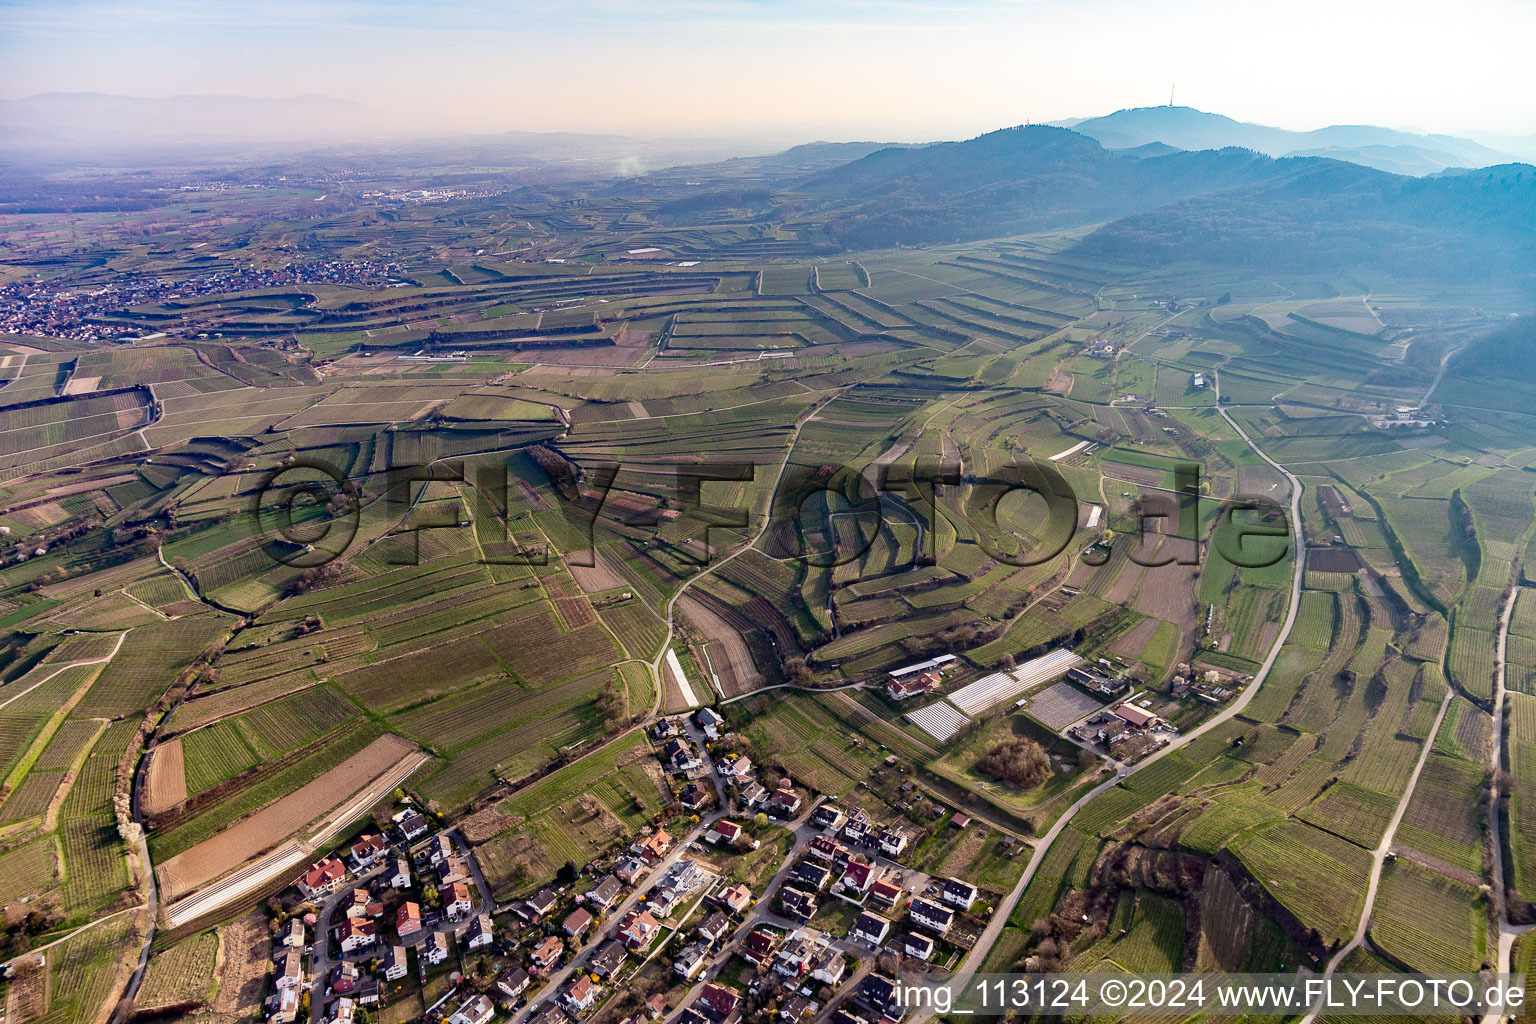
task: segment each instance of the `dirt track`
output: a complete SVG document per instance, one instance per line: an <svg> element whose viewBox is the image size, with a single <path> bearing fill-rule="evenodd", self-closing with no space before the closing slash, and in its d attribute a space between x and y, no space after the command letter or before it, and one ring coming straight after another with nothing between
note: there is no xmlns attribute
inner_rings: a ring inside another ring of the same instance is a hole
<svg viewBox="0 0 1536 1024"><path fill-rule="evenodd" d="M370 783L417 749L412 743L394 735L384 735L336 767L331 768L301 788L273 802L216 835L164 862L157 868L166 901L173 900L271 848L365 789Z"/></svg>

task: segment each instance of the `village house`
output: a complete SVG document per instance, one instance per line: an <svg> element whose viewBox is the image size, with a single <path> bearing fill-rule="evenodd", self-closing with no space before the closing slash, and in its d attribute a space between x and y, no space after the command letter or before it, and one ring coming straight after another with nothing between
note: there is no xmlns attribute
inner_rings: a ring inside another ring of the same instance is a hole
<svg viewBox="0 0 1536 1024"><path fill-rule="evenodd" d="M336 857L328 856L310 866L297 882L299 888L306 898L313 900L320 900L329 895L337 889L347 873L345 865Z"/></svg>
<svg viewBox="0 0 1536 1024"><path fill-rule="evenodd" d="M892 922L884 917L869 911L864 911L857 915L850 930L849 937L852 941L861 942L873 947L878 946L889 933Z"/></svg>
<svg viewBox="0 0 1536 1024"><path fill-rule="evenodd" d="M769 798L767 804L767 813L780 818L789 818L798 812L802 804L802 799L786 781Z"/></svg>
<svg viewBox="0 0 1536 1024"><path fill-rule="evenodd" d="M303 949L306 945L307 935L305 926L300 918L295 917L287 920L280 927L276 938L275 955L279 957L285 948Z"/></svg>
<svg viewBox="0 0 1536 1024"><path fill-rule="evenodd" d="M807 856L829 863L847 860L849 854L846 847L826 834L813 837L807 848Z"/></svg>
<svg viewBox="0 0 1536 1024"><path fill-rule="evenodd" d="M663 746L661 755L669 770L675 773L689 772L701 767L702 762L691 744L681 737L669 739Z"/></svg>
<svg viewBox="0 0 1536 1024"><path fill-rule="evenodd" d="M633 885L641 879L649 868L643 861L633 857L628 857L621 861L615 869L614 875L625 884Z"/></svg>
<svg viewBox="0 0 1536 1024"><path fill-rule="evenodd" d="M897 678L889 678L885 688L887 694L892 700L901 701L914 696L921 696L932 692L942 683L942 676L937 672L931 670L907 674Z"/></svg>
<svg viewBox="0 0 1536 1024"><path fill-rule="evenodd" d="M859 989L858 997L861 1002L882 1014L901 1017L897 984L891 979L872 973L865 978Z"/></svg>
<svg viewBox="0 0 1536 1024"><path fill-rule="evenodd" d="M528 923L537 924L562 900L549 889L540 889L525 900L511 904L511 911Z"/></svg>
<svg viewBox="0 0 1536 1024"><path fill-rule="evenodd" d="M662 859L671 847L672 838L664 829L658 828L654 832L635 841L631 847L631 851L646 861L654 863Z"/></svg>
<svg viewBox="0 0 1536 1024"><path fill-rule="evenodd" d="M778 1009L777 1019L783 1024L801 1024L807 1018L813 1015L818 1008L818 1004L806 997L798 994L794 994L784 1001Z"/></svg>
<svg viewBox="0 0 1536 1024"><path fill-rule="evenodd" d="M709 983L704 986L694 1004L705 1017L715 1024L731 1024L740 1018L740 995L733 990L719 984Z"/></svg>
<svg viewBox="0 0 1536 1024"><path fill-rule="evenodd" d="M717 771L720 776L728 781L744 781L752 775L753 765L749 757L745 755L738 755L734 757L722 759L717 763Z"/></svg>
<svg viewBox="0 0 1536 1024"><path fill-rule="evenodd" d="M978 897L978 891L975 885L953 878L948 878L943 881L940 891L940 896L943 902L955 907L962 912L968 912Z"/></svg>
<svg viewBox="0 0 1536 1024"><path fill-rule="evenodd" d="M704 733L709 740L716 740L720 738L722 728L725 720L711 708L706 707L698 710L694 716L694 721Z"/></svg>
<svg viewBox="0 0 1536 1024"><path fill-rule="evenodd" d="M683 948L674 959L672 966L673 973L687 981L693 981L707 964L709 957L709 951L707 946L701 943L691 943Z"/></svg>
<svg viewBox="0 0 1536 1024"><path fill-rule="evenodd" d="M388 870L384 876L384 883L387 887L397 889L404 889L410 886L412 878L408 862L404 858L399 858L394 861L392 868Z"/></svg>
<svg viewBox="0 0 1536 1024"><path fill-rule="evenodd" d="M489 914L482 913L473 917L465 931L466 943L466 948L472 951L492 944L494 936L492 919Z"/></svg>
<svg viewBox="0 0 1536 1024"><path fill-rule="evenodd" d="M575 939L579 939L587 932L594 920L592 914L582 908L578 908L565 918L562 924L562 931L567 935Z"/></svg>
<svg viewBox="0 0 1536 1024"><path fill-rule="evenodd" d="M372 946L375 940L376 922L362 918L348 918L336 931L342 954L355 952Z"/></svg>
<svg viewBox="0 0 1536 1024"><path fill-rule="evenodd" d="M531 977L527 971L521 967L513 966L502 972L498 977L495 983L495 988L501 1001L505 1004L511 1005L516 1003L531 983Z"/></svg>
<svg viewBox="0 0 1536 1024"><path fill-rule="evenodd" d="M276 1003L270 1020L278 1024L292 1024L296 1019L298 1010L301 1004L301 994L297 988L280 988L274 992L271 1002Z"/></svg>
<svg viewBox="0 0 1536 1024"><path fill-rule="evenodd" d="M844 893L860 899L866 894L875 881L876 873L873 865L859 861L852 861L848 865L841 878L839 884Z"/></svg>
<svg viewBox="0 0 1536 1024"><path fill-rule="evenodd" d="M830 986L835 986L840 983L847 969L847 962L840 950L828 943L824 943L812 958L810 973L811 979Z"/></svg>
<svg viewBox="0 0 1536 1024"><path fill-rule="evenodd" d="M885 829L880 834L879 843L881 852L888 857L899 857L906 849L909 844L911 836L907 829L896 824Z"/></svg>
<svg viewBox="0 0 1536 1024"><path fill-rule="evenodd" d="M399 825L400 832L407 841L412 841L426 834L429 828L429 820L422 814L418 812L409 815L402 820Z"/></svg>
<svg viewBox="0 0 1536 1024"><path fill-rule="evenodd" d="M344 996L336 1000L331 1006L329 1014L325 1019L329 1024L353 1024L356 1015L357 1005L356 1001L349 997Z"/></svg>
<svg viewBox="0 0 1536 1024"><path fill-rule="evenodd" d="M429 841L420 857L428 867L435 868L448 858L456 855L456 850L450 838L445 834L439 834Z"/></svg>
<svg viewBox="0 0 1536 1024"><path fill-rule="evenodd" d="M383 913L383 904L375 901L367 889L357 888L352 891L341 904L345 916L350 918L377 917Z"/></svg>
<svg viewBox="0 0 1536 1024"><path fill-rule="evenodd" d="M560 998L562 1003L574 1014L580 1014L590 1009L595 1002L599 992L599 988L589 975L581 974L573 981L567 985Z"/></svg>
<svg viewBox="0 0 1536 1024"><path fill-rule="evenodd" d="M631 910L622 920L615 935L630 951L638 951L646 948L660 934L660 924L648 910Z"/></svg>
<svg viewBox="0 0 1536 1024"><path fill-rule="evenodd" d="M332 967L328 980L328 991L334 994L345 994L351 996L361 1005L372 1005L378 1001L377 981L370 976L364 975L358 964L351 962L341 962Z"/></svg>
<svg viewBox="0 0 1536 1024"><path fill-rule="evenodd" d="M386 980L394 981L404 977L408 971L407 952L405 946L395 945L386 948L380 957L379 964L379 970Z"/></svg>
<svg viewBox="0 0 1536 1024"><path fill-rule="evenodd" d="M588 969L600 978L610 977L623 963L627 958L627 951L619 940L610 940L598 947L588 962Z"/></svg>
<svg viewBox="0 0 1536 1024"><path fill-rule="evenodd" d="M494 1008L490 1000L485 995L476 995L461 1005L448 1019L448 1024L488 1024L494 1018Z"/></svg>
<svg viewBox="0 0 1536 1024"><path fill-rule="evenodd" d="M424 960L431 965L441 964L448 958L451 952L451 944L447 933L433 932L428 940L418 951L418 958Z"/></svg>
<svg viewBox="0 0 1536 1024"><path fill-rule="evenodd" d="M743 883L738 883L720 890L714 894L714 901L734 914L741 915L751 904L753 897L751 889Z"/></svg>
<svg viewBox="0 0 1536 1024"><path fill-rule="evenodd" d="M610 874L604 876L585 893L584 898L586 902L596 907L604 912L618 901L623 891L623 886L614 875Z"/></svg>
<svg viewBox="0 0 1536 1024"><path fill-rule="evenodd" d="M849 842L855 844L865 844L879 828L868 812L862 808L855 808L848 816L843 826L843 836Z"/></svg>
<svg viewBox="0 0 1536 1024"><path fill-rule="evenodd" d="M791 876L799 887L815 892L825 889L832 876L826 865L808 858L800 862L793 871Z"/></svg>
<svg viewBox="0 0 1536 1024"><path fill-rule="evenodd" d="M724 913L718 910L710 913L700 924L698 928L699 935L707 942L714 943L720 940L722 936L728 933L732 924L731 919Z"/></svg>
<svg viewBox="0 0 1536 1024"><path fill-rule="evenodd" d="M894 907L901 899L905 890L901 886L883 877L876 881L870 886L869 893L870 899L888 908Z"/></svg>
<svg viewBox="0 0 1536 1024"><path fill-rule="evenodd" d="M379 834L365 834L352 843L350 850L351 858L356 869L362 871L372 866L388 849L388 844L383 836Z"/></svg>
<svg viewBox="0 0 1536 1024"><path fill-rule="evenodd" d="M705 841L711 844L716 844L722 841L729 843L736 843L744 833L740 825L727 819L720 819L714 823L704 836Z"/></svg>
<svg viewBox="0 0 1536 1024"><path fill-rule="evenodd" d="M303 957L299 950L289 950L281 959L279 968L276 974L274 983L277 988L298 988L307 987L308 977L303 968Z"/></svg>
<svg viewBox="0 0 1536 1024"><path fill-rule="evenodd" d="M802 977L809 972L811 962L817 951L815 944L802 933L797 932L777 947L773 957L773 970L784 977L792 979Z"/></svg>
<svg viewBox="0 0 1536 1024"><path fill-rule="evenodd" d="M815 809L811 817L812 824L819 828L835 833L840 830L847 821L847 817L837 806L830 803L823 803Z"/></svg>
<svg viewBox="0 0 1536 1024"><path fill-rule="evenodd" d="M559 936L551 935L546 937L536 945L529 955L530 962L537 968L544 971L548 971L558 963L564 950L564 944Z"/></svg>
<svg viewBox="0 0 1536 1024"><path fill-rule="evenodd" d="M766 966L771 963L781 937L778 933L763 927L759 927L752 930L743 942L741 949L742 956L760 967Z"/></svg>
<svg viewBox="0 0 1536 1024"><path fill-rule="evenodd" d="M814 895L789 886L783 886L779 892L779 903L786 916L808 920L816 914L819 908L818 901Z"/></svg>
<svg viewBox="0 0 1536 1024"><path fill-rule="evenodd" d="M396 926L397 933L403 942L408 942L419 934L422 929L421 913L419 904L408 900L397 909Z"/></svg>
<svg viewBox="0 0 1536 1024"><path fill-rule="evenodd" d="M705 787L696 782L689 782L680 793L678 799L684 808L691 811L695 811L709 802L709 790Z"/></svg>
<svg viewBox="0 0 1536 1024"><path fill-rule="evenodd" d="M748 780L737 787L737 800L742 808L750 811L762 805L768 798L768 791L763 785L755 780Z"/></svg>
<svg viewBox="0 0 1536 1024"><path fill-rule="evenodd" d="M907 932L898 938L894 944L896 948L901 951L903 955L924 961L930 960L936 948L932 937L913 932Z"/></svg>
<svg viewBox="0 0 1536 1024"><path fill-rule="evenodd" d="M450 856L442 861L436 868L438 888L443 888L457 882L465 882L470 878L466 862L459 856Z"/></svg>
<svg viewBox="0 0 1536 1024"><path fill-rule="evenodd" d="M451 918L459 917L470 912L473 906L468 886L462 882L456 882L443 895L443 909L445 914Z"/></svg>
<svg viewBox="0 0 1536 1024"><path fill-rule="evenodd" d="M942 937L946 935L953 923L955 915L955 911L923 897L916 897L910 902L908 910L910 919L915 924Z"/></svg>

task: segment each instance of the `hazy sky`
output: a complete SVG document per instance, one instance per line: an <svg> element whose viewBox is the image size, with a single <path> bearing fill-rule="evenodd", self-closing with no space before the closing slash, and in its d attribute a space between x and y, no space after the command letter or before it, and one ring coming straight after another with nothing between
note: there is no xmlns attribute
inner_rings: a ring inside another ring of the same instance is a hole
<svg viewBox="0 0 1536 1024"><path fill-rule="evenodd" d="M393 0L0 0L0 99L51 91L95 91L152 97L181 93L275 96L318 93L388 108L403 121L491 129L607 131L635 134L784 134L809 137L905 140L960 137L1003 126L1164 103L1175 82L1179 103L1293 129L1362 122L1439 131L1536 132L1535 4L1529 0L1367 0L1184 0L957 0L953 3L874 0L558 0L548 3Z"/></svg>

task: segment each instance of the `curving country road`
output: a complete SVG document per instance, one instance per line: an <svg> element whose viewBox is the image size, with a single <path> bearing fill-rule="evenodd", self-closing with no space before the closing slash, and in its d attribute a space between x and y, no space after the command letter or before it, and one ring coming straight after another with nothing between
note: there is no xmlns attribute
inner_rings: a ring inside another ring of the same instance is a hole
<svg viewBox="0 0 1536 1024"><path fill-rule="evenodd" d="M983 964L1051 846L1082 807L1126 778L1142 770L1239 714L1267 679L1296 621L1305 571L1306 549L1300 510L1302 487L1300 480L1261 450L1219 403L1219 377L1216 384L1218 411L1237 434L1259 457L1287 479L1291 488L1289 508L1292 531L1291 543L1296 553L1287 615L1253 681L1232 703L1195 729L1178 738L1131 767L1122 767L1110 777L1074 802L1039 839L1024 872L1011 892L1002 900L975 944L956 969L958 973L974 973ZM914 1024L923 1024L932 1014L924 1014L914 1018Z"/></svg>
<svg viewBox="0 0 1536 1024"><path fill-rule="evenodd" d="M833 389L830 395L798 418L773 486L768 493L768 505L762 526L746 543L730 554L706 566L697 573L684 580L667 603L665 619L667 630L665 640L651 664L652 679L657 691L649 717L653 718L660 712L665 696L665 685L660 666L675 636L675 608L678 601L692 584L716 571L746 551L754 548L772 525L772 503L786 472L803 427L814 418L819 411L847 390L847 386Z"/></svg>
<svg viewBox="0 0 1536 1024"><path fill-rule="evenodd" d="M1499 910L1495 936L1496 948L1492 961L1494 970L1499 973L1509 973L1514 942L1536 925L1513 925L1508 916L1499 803L1497 798L1488 800L1486 827L1494 840L1491 846L1491 889ZM1496 779L1503 768L1504 707L1506 700L1507 660L1508 638L1515 606L1522 589L1519 582L1522 567L1518 559L1513 568L1514 584L1510 589L1500 617L1497 638L1489 765L1492 776ZM1499 1012L1484 1015L1483 1024L1498 1024L1502 1016Z"/></svg>

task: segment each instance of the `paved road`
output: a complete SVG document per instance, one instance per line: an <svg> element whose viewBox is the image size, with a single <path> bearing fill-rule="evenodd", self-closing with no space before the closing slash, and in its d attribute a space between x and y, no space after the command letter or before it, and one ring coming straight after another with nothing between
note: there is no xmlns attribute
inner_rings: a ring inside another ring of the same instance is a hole
<svg viewBox="0 0 1536 1024"><path fill-rule="evenodd" d="M392 944L386 939L391 922L383 918L378 919L377 939L373 947L332 960L329 953L329 935L335 922L335 911L342 901L350 896L354 888L365 888L393 865L394 857L387 851L376 865L328 897L317 914L311 946L313 951L311 974L313 980L311 1021L316 1024L324 1018L325 996L328 974L334 965L342 961L361 962L377 956L382 946ZM450 837L464 859L478 890L479 900L470 912L455 922L441 921L432 931L452 931L456 937L463 933L473 919L482 913L495 913L496 904L472 850L454 827L442 833ZM425 839L410 847L408 857L413 861L411 870L415 873L414 855L431 839Z"/></svg>
<svg viewBox="0 0 1536 1024"><path fill-rule="evenodd" d="M1014 889L1002 900L971 951L964 957L958 969L960 973L976 972L984 962L1051 846L1083 806L1127 777L1142 770L1239 714L1267 679L1296 621L1305 569L1306 549L1300 510L1302 485L1296 477L1264 453L1218 403L1217 409L1226 421L1260 458L1284 476L1291 485L1289 509L1295 558L1288 613L1269 651L1250 685L1233 702L1195 729L1173 741L1133 766L1121 768L1072 804L1037 842L1029 862ZM912 1024L921 1024L933 1015L926 1012L915 1017ZM1216 386L1219 404L1219 377Z"/></svg>
<svg viewBox="0 0 1536 1024"><path fill-rule="evenodd" d="M1496 952L1493 965L1495 971L1501 973L1510 972L1513 941L1536 925L1514 925L1508 918L1499 801L1495 798L1489 800L1486 813L1488 834L1494 837L1492 852L1491 891L1499 909L1499 915L1496 925ZM1507 674L1507 644L1515 605L1522 589L1518 583L1522 567L1518 559L1511 572L1516 583L1510 589L1500 617L1497 640L1489 766L1493 777L1498 777L1503 765L1502 753ZM1502 1014L1491 1013L1484 1016L1484 1024L1499 1024Z"/></svg>
<svg viewBox="0 0 1536 1024"><path fill-rule="evenodd" d="M803 427L814 418L819 411L842 394L846 387L834 389L827 399L815 405L797 420L773 486L769 491L769 505L760 528L746 543L733 552L703 568L697 573L684 580L667 603L664 617L667 627L666 639L651 664L651 671L656 693L650 717L656 717L664 702L665 688L661 667L662 662L675 634L675 608L678 601L694 583L715 572L748 550L753 549L773 524L772 503L786 472Z"/></svg>
<svg viewBox="0 0 1536 1024"><path fill-rule="evenodd" d="M771 910L774 898L813 839L824 831L810 823L810 817L823 800L817 800L800 816L785 824L793 831L795 839L779 868L759 897L756 905L731 934L670 1015L669 1020L674 1019L697 998L705 984L715 979L729 962L748 934L760 924L767 924L788 932L806 926L805 922L788 918ZM842 991L851 991L855 983L871 968L873 957L870 948L850 942L844 937L834 937L833 946L844 952L850 952L866 962L860 973L845 978L839 983ZM871 861L881 868L893 868L905 874L907 887L921 892L932 876L880 856L871 855ZM830 1000L828 1009L838 1001Z"/></svg>
<svg viewBox="0 0 1536 1024"><path fill-rule="evenodd" d="M1396 830L1406 810L1450 703L1455 693L1448 687L1409 780L1377 848L1372 851L1372 866L1368 881L1364 902L1355 932L1350 941L1334 953L1325 966L1322 976L1329 979L1346 957L1365 942L1374 902L1388 852L1392 845ZM1302 1020L1300 1024L1312 1024L1323 1008L1323 997Z"/></svg>
<svg viewBox="0 0 1536 1024"><path fill-rule="evenodd" d="M683 856L690 844L700 839L708 828L726 815L724 810L718 809L701 818L697 826L684 837L677 837L671 850L648 873L645 880L608 914L610 920L617 921L638 903L638 895L649 890L651 880L656 879ZM595 929L585 943L570 955L565 965L549 976L545 984L536 992L530 992L523 1007L513 1015L512 1024L518 1024L525 1019L530 1009L554 996L595 948L608 940L607 927L600 930ZM714 776L713 766L706 751L705 758Z"/></svg>

